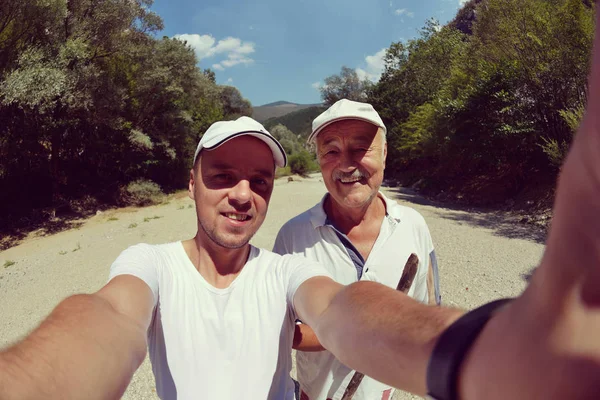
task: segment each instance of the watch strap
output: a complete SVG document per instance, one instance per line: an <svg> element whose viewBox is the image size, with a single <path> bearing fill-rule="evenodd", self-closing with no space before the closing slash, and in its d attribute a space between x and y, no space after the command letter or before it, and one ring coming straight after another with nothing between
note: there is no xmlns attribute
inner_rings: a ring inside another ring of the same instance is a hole
<svg viewBox="0 0 600 400"><path fill-rule="evenodd" d="M460 367L468 351L488 321L497 310L512 299L501 299L486 304L465 314L445 330L437 341L429 361L427 371L427 380L428 398L435 400L458 400L458 375Z"/></svg>

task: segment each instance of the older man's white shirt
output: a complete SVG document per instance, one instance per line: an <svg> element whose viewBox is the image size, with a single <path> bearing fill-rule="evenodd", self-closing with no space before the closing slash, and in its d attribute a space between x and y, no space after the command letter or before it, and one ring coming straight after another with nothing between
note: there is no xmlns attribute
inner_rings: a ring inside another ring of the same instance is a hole
<svg viewBox="0 0 600 400"><path fill-rule="evenodd" d="M380 233L364 266L360 280L378 282L395 289L399 282L406 262L412 253L418 256L419 262L416 277L407 295L426 304L429 300L427 281L430 259L433 249L433 244L426 224L422 216L415 210L398 204L379 193L380 197L385 201L387 214L382 223ZM327 194L320 203L289 221L281 228L275 243L274 252L281 254L301 254L324 265L337 282L347 285L358 281L357 270L346 248L332 226L326 224L327 216L322 206ZM297 352L297 373L301 388L308 396L310 400L341 399L354 371L342 364L328 351L321 352ZM353 400L389 399L394 390L388 386L365 376L354 396Z"/></svg>

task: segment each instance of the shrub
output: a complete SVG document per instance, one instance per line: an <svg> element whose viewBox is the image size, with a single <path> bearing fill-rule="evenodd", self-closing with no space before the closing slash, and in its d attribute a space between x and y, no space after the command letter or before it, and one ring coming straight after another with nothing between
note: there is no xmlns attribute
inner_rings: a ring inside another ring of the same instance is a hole
<svg viewBox="0 0 600 400"><path fill-rule="evenodd" d="M159 185L151 181L141 179L130 183L119 191L119 198L118 200L121 205L130 205L143 206L157 204L164 200L164 194Z"/></svg>
<svg viewBox="0 0 600 400"><path fill-rule="evenodd" d="M288 165L284 168L277 168L275 173L275 177L278 178L286 176L292 175L292 173L289 165Z"/></svg>
<svg viewBox="0 0 600 400"><path fill-rule="evenodd" d="M318 169L318 165L314 160L312 155L308 151L304 150L289 157L289 166L292 173L297 174L303 176L310 172L316 171Z"/></svg>

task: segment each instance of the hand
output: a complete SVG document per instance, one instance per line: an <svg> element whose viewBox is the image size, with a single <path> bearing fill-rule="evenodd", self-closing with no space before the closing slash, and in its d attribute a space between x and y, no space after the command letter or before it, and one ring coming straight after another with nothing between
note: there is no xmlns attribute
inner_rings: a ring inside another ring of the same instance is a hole
<svg viewBox="0 0 600 400"><path fill-rule="evenodd" d="M510 306L491 320L474 345L461 371L460 387L462 399L578 399L597 398L600 391L600 267L600 116L600 28L596 33L592 71L589 82L589 98L585 117L561 172L554 210L554 216L543 260L525 293ZM596 26L600 27L600 13L598 13Z"/></svg>

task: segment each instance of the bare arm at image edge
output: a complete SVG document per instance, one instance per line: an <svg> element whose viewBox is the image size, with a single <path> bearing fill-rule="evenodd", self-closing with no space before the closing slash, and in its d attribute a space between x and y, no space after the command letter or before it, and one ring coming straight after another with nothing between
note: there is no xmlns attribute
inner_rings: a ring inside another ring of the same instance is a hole
<svg viewBox="0 0 600 400"><path fill-rule="evenodd" d="M0 353L0 398L4 400L21 400L47 398L74 399L116 399L121 397L128 385L133 374L143 361L146 354L146 332L150 322L153 305L153 293L141 279L125 275L116 277L97 293L89 295L74 295L62 301L46 319L25 339Z"/></svg>

